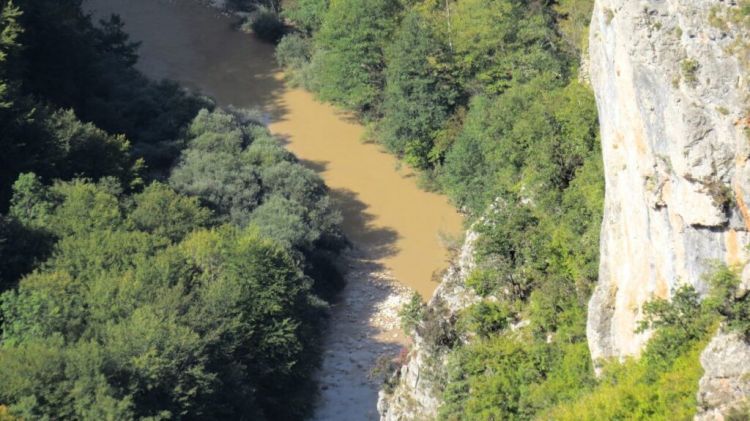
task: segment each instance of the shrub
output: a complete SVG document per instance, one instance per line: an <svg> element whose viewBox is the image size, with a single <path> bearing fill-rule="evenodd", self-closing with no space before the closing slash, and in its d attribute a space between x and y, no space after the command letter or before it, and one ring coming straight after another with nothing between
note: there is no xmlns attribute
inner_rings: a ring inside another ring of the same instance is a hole
<svg viewBox="0 0 750 421"><path fill-rule="evenodd" d="M413 329L415 329L423 319L425 310L425 306L419 293L414 292L411 297L410 301L403 306L399 312L399 316L401 320L401 326L405 333L411 333Z"/></svg>
<svg viewBox="0 0 750 421"><path fill-rule="evenodd" d="M698 81L697 76L697 72L699 68L699 64L696 60L688 58L682 61L680 65L681 69L682 75L687 83L691 86L695 85Z"/></svg>
<svg viewBox="0 0 750 421"><path fill-rule="evenodd" d="M668 370L661 372L655 372L642 363L634 360L627 360L624 364L616 363L606 367L597 387L591 392L573 401L558 406L540 415L539 419L552 419L562 421L589 421L618 419L641 420L683 420L692 419L697 406L696 395L699 380L703 371L699 362L699 357L705 343L693 343L685 353L668 365Z"/></svg>
<svg viewBox="0 0 750 421"><path fill-rule="evenodd" d="M275 51L275 57L278 64L286 69L299 70L311 60L311 45L309 39L303 37L297 34L290 34L283 37L278 44Z"/></svg>
<svg viewBox="0 0 750 421"><path fill-rule="evenodd" d="M735 268L731 268L725 265L718 265L706 280L710 287L710 292L705 301L705 306L714 311L724 319L726 327L730 330L737 332L743 336L746 340L750 341L750 293L746 290L738 291L738 287L740 280L739 271Z"/></svg>
<svg viewBox="0 0 750 421"><path fill-rule="evenodd" d="M467 309L462 316L462 323L464 328L471 332L473 332L480 336L485 338L506 328L513 317L513 312L508 305L504 303L486 301L482 301Z"/></svg>
<svg viewBox="0 0 750 421"><path fill-rule="evenodd" d="M283 23L279 18L277 14L267 10L261 10L254 17L251 24L251 28L257 37L265 41L276 43L282 38L285 33L286 29Z"/></svg>
<svg viewBox="0 0 750 421"><path fill-rule="evenodd" d="M328 0L297 0L293 1L284 2L284 9L282 13L284 17L290 20L294 23L295 27L308 34L311 34L319 29L323 21L329 2Z"/></svg>
<svg viewBox="0 0 750 421"><path fill-rule="evenodd" d="M734 193L730 185L727 184L718 179L710 178L707 177L701 181L704 187L704 191L710 195L715 206L727 212L734 203L735 202Z"/></svg>
<svg viewBox="0 0 750 421"><path fill-rule="evenodd" d="M0 319L4 320L0 343L0 399L9 405L10 412L25 419L37 419L52 415L67 419L164 419L217 414L232 419L242 414L252 419L302 419L310 405L310 377L317 355L318 323L322 317L320 300L311 294L311 281L299 270L298 261L276 241L260 235L257 230L224 226L217 229L194 231L181 240L192 222L197 229L207 217L194 200L179 196L163 185L155 184L134 198L113 196L106 185L80 181L57 184L35 199L52 198L40 222L60 237L53 259L21 281L17 289L0 296Z"/></svg>
<svg viewBox="0 0 750 421"><path fill-rule="evenodd" d="M434 350L449 348L453 347L458 341L458 336L454 326L455 319L444 317L448 312L443 301L438 301L425 308L422 318L422 323L417 326L418 333L425 339L426 344Z"/></svg>
<svg viewBox="0 0 750 421"><path fill-rule="evenodd" d="M401 9L401 2L394 0L343 0L332 2L325 15L324 21L319 32L315 36L316 52L313 62L315 69L314 88L321 99L366 115L377 109L380 102L384 83L385 56L383 47L392 41L391 37L397 16Z"/></svg>
<svg viewBox="0 0 750 421"><path fill-rule="evenodd" d="M690 346L706 335L715 318L701 304L699 295L693 286L683 285L674 292L670 301L658 298L643 304L644 319L638 326L637 333L650 328L658 329L657 334L649 341L644 357L644 361L654 368L662 368L666 364L670 364Z"/></svg>
<svg viewBox="0 0 750 421"><path fill-rule="evenodd" d="M308 38L303 37L298 34L288 34L281 39L276 49L275 56L278 64L284 68L287 82L292 86L298 86L312 90L313 85L314 73L311 65L312 55L312 41Z"/></svg>

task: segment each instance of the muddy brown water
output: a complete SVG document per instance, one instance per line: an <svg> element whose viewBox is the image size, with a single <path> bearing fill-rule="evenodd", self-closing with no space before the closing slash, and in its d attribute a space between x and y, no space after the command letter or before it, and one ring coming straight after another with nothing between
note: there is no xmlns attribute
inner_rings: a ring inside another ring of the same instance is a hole
<svg viewBox="0 0 750 421"><path fill-rule="evenodd" d="M414 175L406 168L399 168L397 160L374 144L361 142L364 128L347 115L329 105L318 102L306 91L287 87L273 57L273 47L233 28L234 19L220 14L192 0L87 0L86 4L96 18L117 12L124 20L133 40L142 41L139 68L152 78L169 78L213 96L219 104L258 109L267 117L269 129L284 142L286 147L324 178L344 216L344 231L354 244L390 272L395 279L429 297L437 285L431 275L447 266L447 252L440 240L441 234L456 235L461 232L462 219L445 197L419 190Z"/></svg>

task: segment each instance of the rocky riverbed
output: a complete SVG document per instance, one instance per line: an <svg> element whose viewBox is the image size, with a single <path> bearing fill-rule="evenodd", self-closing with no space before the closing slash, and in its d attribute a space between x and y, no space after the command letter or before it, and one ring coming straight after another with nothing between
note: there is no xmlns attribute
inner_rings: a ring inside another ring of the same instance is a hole
<svg viewBox="0 0 750 421"><path fill-rule="evenodd" d="M348 265L347 284L338 301L332 305L330 327L326 334L322 367L318 374L320 396L313 420L341 421L375 420L380 419L376 407L382 377L375 372L384 362L397 358L407 344L406 339L401 330L398 312L411 295L410 290L396 283L378 263L368 259L365 252L353 250L345 254L345 260Z"/></svg>

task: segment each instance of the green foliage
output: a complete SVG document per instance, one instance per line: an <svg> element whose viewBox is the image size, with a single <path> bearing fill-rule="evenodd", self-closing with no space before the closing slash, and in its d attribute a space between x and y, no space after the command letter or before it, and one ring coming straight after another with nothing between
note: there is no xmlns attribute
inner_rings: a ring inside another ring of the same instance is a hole
<svg viewBox="0 0 750 421"><path fill-rule="evenodd" d="M279 65L283 67L289 72L299 72L309 63L311 56L311 45L310 40L297 34L289 34L281 39L275 50L275 56Z"/></svg>
<svg viewBox="0 0 750 421"><path fill-rule="evenodd" d="M483 295L496 294L502 294L504 298L511 302L526 299L535 285L535 280L543 268L538 266L544 263L534 259L538 250L543 245L539 242L541 236L534 233L538 225L538 221L532 213L530 208L522 205L513 208L509 205L499 207L491 220L481 224L479 231L481 235L477 248L477 255L482 264L483 269L479 276L473 276L467 284L479 287L478 292Z"/></svg>
<svg viewBox="0 0 750 421"><path fill-rule="evenodd" d="M528 354L544 353L542 349L529 349L521 342L498 337L482 346L472 346L464 348L455 358L454 365L450 370L452 374L445 393L445 404L441 409L440 418L447 420L465 419L469 420L488 419L506 419L519 412L518 403L527 386L540 377L539 366L524 364L531 359ZM504 373L499 375L492 375L492 373Z"/></svg>
<svg viewBox="0 0 750 421"><path fill-rule="evenodd" d="M341 215L333 206L326 187L317 174L298 163L265 128L254 122L249 114L238 111L203 111L199 113L187 129L184 142L188 145L170 179L170 185L179 192L198 198L201 203L213 210L213 221L220 223L228 222L240 226L253 225L262 233L291 249L309 274L316 280L314 290L330 299L344 282L332 262L333 254L345 244L340 228Z"/></svg>
<svg viewBox="0 0 750 421"><path fill-rule="evenodd" d="M337 0L330 4L319 32L315 35L316 51L313 61L315 79L313 86L320 98L364 114L372 113L379 105L382 90L384 86L385 50L390 41L396 25L395 18L401 10L400 3L395 0Z"/></svg>
<svg viewBox="0 0 750 421"><path fill-rule="evenodd" d="M697 82L697 72L699 68L699 64L696 60L689 58L683 60L680 64L681 73L684 79L690 86L694 86Z"/></svg>
<svg viewBox="0 0 750 421"><path fill-rule="evenodd" d="M443 45L435 35L431 34L432 30L416 12L410 12L402 21L386 54L387 60L386 83L382 108L383 117L379 125L379 139L393 152L403 156L406 162L419 169L425 169L441 160L442 156L434 151L434 139L447 119L457 99L459 92L445 65L447 58L447 46Z"/></svg>
<svg viewBox="0 0 750 421"><path fill-rule="evenodd" d="M462 323L467 331L474 333L483 338L486 338L501 331L507 327L513 319L513 312L506 303L482 301L468 308L462 316Z"/></svg>
<svg viewBox="0 0 750 421"><path fill-rule="evenodd" d="M710 287L709 295L706 298L704 305L711 310L719 314L725 323L725 325L728 330L737 332L747 340L750 340L750 294L747 290L739 291L738 287L740 283L740 277L738 268L733 268L718 264L714 269L705 279Z"/></svg>
<svg viewBox="0 0 750 421"><path fill-rule="evenodd" d="M591 18L594 3L590 0L561 0L555 5L554 10L558 15L558 25L569 48L577 55L587 50L588 42L588 29Z"/></svg>
<svg viewBox="0 0 750 421"><path fill-rule="evenodd" d="M343 242L338 227L342 217L333 207L328 196L326 187L314 172L302 166L271 137L266 129L239 113L230 113L221 111L209 112L204 110L200 112L188 129L187 148L183 153L180 163L173 171L170 183L176 190L198 198L214 211L219 221L230 221L237 225L255 224L264 232L277 238L283 243L301 250L312 250L315 245L326 244L335 248Z"/></svg>
<svg viewBox="0 0 750 421"><path fill-rule="evenodd" d="M313 230L309 230L305 222L305 216L306 210L299 203L278 195L272 195L253 212L250 222L266 235L291 248L296 247L302 248L310 247L313 242L318 239L320 233Z"/></svg>
<svg viewBox="0 0 750 421"><path fill-rule="evenodd" d="M47 182L55 178L70 179L75 176L84 176L96 179L107 176L117 176L129 189L139 186L143 163L136 158L145 157L152 175L163 175L179 152L180 146L174 142L181 128L202 107L212 106L209 101L189 94L172 82L152 83L133 68L137 58L137 43L133 43L123 31L123 22L116 17L103 21L97 26L81 11L81 0L67 2L19 0L2 4L0 59L0 145L4 152L0 160L0 211L6 210L11 194L11 184L21 172L35 172Z"/></svg>
<svg viewBox="0 0 750 421"><path fill-rule="evenodd" d="M84 123L77 119L72 111L52 111L46 107L36 112L38 119L21 123L17 126L9 128L0 141L8 145L8 154L3 156L3 177L2 190L10 190L11 183L21 171L34 170L47 180L54 178L70 179L76 176L84 175L96 180L108 177L115 177L128 187L136 187L141 183L140 174L142 162L133 158L129 142L122 136L112 136L90 123ZM30 135L33 141L26 143L20 141ZM8 195L2 191L1 196Z"/></svg>
<svg viewBox="0 0 750 421"><path fill-rule="evenodd" d="M538 200L553 201L556 196L548 197L543 192L564 190L575 177L577 170L586 160L594 157L598 149L596 110L593 96L589 90L574 82L564 88L556 89L557 82L545 77L510 89L494 100L480 96L474 99L462 132L447 155L442 178L445 188L457 202L475 212L483 212L490 201L508 191ZM524 115L524 119L517 119L517 115Z"/></svg>
<svg viewBox="0 0 750 421"><path fill-rule="evenodd" d="M637 332L642 332L648 329L658 329L658 334L649 341L645 355L644 360L649 367L656 368L659 364L670 363L685 352L687 347L704 337L716 318L704 309L701 304L699 295L692 286L682 285L672 295L670 300L657 298L644 304L643 310L644 320L640 322Z"/></svg>
<svg viewBox="0 0 750 421"><path fill-rule="evenodd" d="M110 133L123 133L136 144L143 143L151 145L176 138L180 129L207 101L193 97L172 83L152 83L131 67L136 61L138 44L130 41L128 35L123 32L123 22L116 17L102 21L97 28L81 8L82 0L63 2L52 0L19 0L18 4L23 12L21 24L26 29L19 40L24 47L22 55L18 57L17 66L24 71L19 77L23 81L24 90L41 97L55 106L74 110L83 121L90 121Z"/></svg>
<svg viewBox="0 0 750 421"><path fill-rule="evenodd" d="M587 420L610 419L691 419L696 409L696 388L702 373L698 358L715 326L716 316L710 303L701 304L693 287L683 286L674 292L672 302L657 298L644 306L645 319L641 328L657 329L640 360L629 360L624 363L612 362L605 365L602 376L595 381L585 338L581 335L583 316L577 323L578 336L564 335L565 330L558 327L569 323L543 323L548 333L551 327L554 333L543 341L535 340L534 313L538 311L531 301L531 328L514 334L487 334L478 329L479 338L456 352L451 363L452 380L444 395L446 404L440 409L442 419L582 419ZM570 303L560 307L575 308ZM499 307L494 303L483 306Z"/></svg>
<svg viewBox="0 0 750 421"><path fill-rule="evenodd" d="M4 323L0 349L0 366L5 380L0 387L0 400L9 404L11 413L30 420L49 415L67 418L87 418L93 414L120 419L194 417L224 418L235 414L276 419L296 418L308 409L309 374L315 361L316 331L321 309L319 300L311 294L311 284L286 249L252 229L244 230L227 226L212 231L198 230L209 216L194 200L178 195L162 184L154 184L134 198L132 208L107 185L83 182L59 183L46 190L28 176L18 182L18 192L27 196L14 199L14 212L60 237L52 259L40 270L23 279L17 291L6 292L0 301ZM288 396L288 401L280 402L277 396Z"/></svg>
<svg viewBox="0 0 750 421"><path fill-rule="evenodd" d="M313 51L313 43L311 38L307 38L295 33L291 33L283 37L277 46L275 52L276 61L285 69L285 76L286 82L292 86L300 86L310 90L314 82L311 63Z"/></svg>
<svg viewBox="0 0 750 421"><path fill-rule="evenodd" d="M696 395L698 382L703 373L698 359L705 345L705 341L691 344L686 352L672 362L668 363L664 371L655 372L644 363L630 360L621 365L616 363L606 368L598 385L593 391L570 403L558 406L540 415L540 419L573 420L628 419L637 420L689 420L693 418L697 405Z"/></svg>
<svg viewBox="0 0 750 421"><path fill-rule="evenodd" d="M196 198L189 198L179 195L166 185L158 183L153 183L142 192L134 196L135 207L128 216L128 222L136 229L154 234L160 237L165 237L173 241L178 241L194 230L206 226L210 218L210 212L206 209L200 207Z"/></svg>
<svg viewBox="0 0 750 421"><path fill-rule="evenodd" d="M455 320L451 320L445 317L445 304L442 300L437 300L424 308L421 312L421 323L416 325L416 331L424 340L426 345L432 352L437 352L442 349L454 347L458 340L458 333L455 328L454 324Z"/></svg>
<svg viewBox="0 0 750 421"><path fill-rule="evenodd" d="M34 173L27 173L20 175L13 185L13 197L11 204L10 215L28 226L43 227L48 224L48 220L51 212L51 206L48 189Z"/></svg>
<svg viewBox="0 0 750 421"><path fill-rule="evenodd" d="M505 0L500 1L486 0L467 0L456 3L452 15L452 40L458 68L467 84L475 90L489 94L501 93L514 84L523 83L545 72L561 76L565 75L565 57L554 50L557 41L553 21L549 8L530 6L527 1Z"/></svg>
<svg viewBox="0 0 750 421"><path fill-rule="evenodd" d="M641 360L629 360L622 364L611 362L604 367L604 373L596 386L576 400L558 406L543 414L543 419L577 420L620 419L691 420L698 406L696 401L698 382L703 373L699 358L716 326L720 320L725 329L747 336L747 328L750 324L747 309L747 295L738 291L739 280L738 269L717 265L705 278L711 289L702 302L698 293L692 286L684 285L672 292L670 300L656 298L643 306L644 319L639 326L639 331L654 329L655 333L648 343Z"/></svg>
<svg viewBox="0 0 750 421"><path fill-rule="evenodd" d="M593 377L586 343L557 347L546 344L533 344L523 337L493 336L486 340L476 342L459 350L452 358L449 369L450 379L444 395L445 403L440 410L441 420L531 419L534 413L559 400L576 397L580 388L592 382Z"/></svg>
<svg viewBox="0 0 750 421"><path fill-rule="evenodd" d="M0 219L0 293L0 373L0 419L300 419L309 414L314 390L312 376L319 354L318 339L325 306L318 293L331 297L343 282L332 260L342 245L339 214L332 208L326 187L317 175L301 166L267 131L244 112L211 112L212 102L188 93L172 82L152 83L135 70L137 43L131 42L117 16L94 25L81 8L81 1L21 0L0 2L0 210ZM181 153L181 161L168 184L143 182L141 176L163 179Z"/></svg>
<svg viewBox="0 0 750 421"><path fill-rule="evenodd" d="M68 183L57 183L49 189L47 194L43 194L51 199L47 206L52 208L51 213L46 221L48 224L45 228L60 238L73 235L89 233L94 231L108 229L115 229L122 225L123 221L122 211L118 204L117 191L112 191L106 183L100 183L96 185L79 180Z"/></svg>
<svg viewBox="0 0 750 421"><path fill-rule="evenodd" d="M409 301L399 310L399 317L401 321L401 326L404 332L412 332L421 322L424 316L425 309L425 305L421 297L418 293L414 292Z"/></svg>
<svg viewBox="0 0 750 421"><path fill-rule="evenodd" d="M188 129L187 149L183 152L180 162L171 175L170 184L178 191L198 197L207 205L214 210L219 217L228 218L239 224L247 223L248 214L260 204L262 194L258 168L254 166L253 158L245 149L253 139L252 135L237 117L222 111L211 113L205 110L200 112ZM274 162L282 157L273 156Z"/></svg>
<svg viewBox="0 0 750 421"><path fill-rule="evenodd" d="M55 175L60 178L70 179L79 174L84 174L94 179L98 179L107 176L114 176L125 182L136 183L134 170L138 170L129 154L130 144L122 135L112 136L90 123L81 123L71 111L58 111L49 116L45 123L48 127L48 132L52 137L51 141L61 150L59 161L59 166L64 168Z"/></svg>
<svg viewBox="0 0 750 421"><path fill-rule="evenodd" d="M9 108L13 105L7 80L8 72L6 61L8 60L8 55L16 52L19 46L17 39L23 30L18 23L18 19L21 14L20 9L14 5L12 1L2 2L2 9L0 9L0 110L4 110Z"/></svg>
<svg viewBox="0 0 750 421"><path fill-rule="evenodd" d="M454 380L444 392L445 405L441 410L442 419L531 419L559 403L578 399L595 383L585 335L586 305L592 287L598 276L599 223L602 214L603 192L602 171L596 132L596 112L590 91L574 82L563 88L555 88L556 83L544 78L511 88L493 100L481 97L475 99L460 135L445 160L443 177L453 196L479 213L494 201L475 228L480 235L476 245L477 269L468 277L467 284L483 296L491 296L499 301L478 304L463 317L467 332L478 336L471 344L454 351L452 375ZM526 320L528 325L516 333L509 333L508 326L518 320ZM549 93L541 93L544 86L553 88Z"/></svg>
<svg viewBox="0 0 750 421"><path fill-rule="evenodd" d="M7 407L3 405L0 405L0 421L15 421L18 419L14 417L10 415L9 415Z"/></svg>
<svg viewBox="0 0 750 421"><path fill-rule="evenodd" d="M294 0L286 4L283 12L283 16L289 19L301 30L307 34L311 34L320 29L330 0Z"/></svg>

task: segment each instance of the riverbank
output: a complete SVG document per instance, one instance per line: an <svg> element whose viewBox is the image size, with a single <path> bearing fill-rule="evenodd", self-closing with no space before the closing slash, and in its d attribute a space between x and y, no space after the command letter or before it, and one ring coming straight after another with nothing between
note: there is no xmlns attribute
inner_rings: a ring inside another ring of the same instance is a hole
<svg viewBox="0 0 750 421"><path fill-rule="evenodd" d="M313 420L319 421L340 420L378 420L379 416L376 407L379 389L382 385L382 378L376 371L380 364L395 359L408 345L407 339L401 330L398 312L410 297L411 291L394 280L384 268L368 258L362 251L351 249L344 254L343 258L347 265L346 279L347 283L337 302L332 305L329 327L326 333L322 366L317 376L320 395Z"/></svg>
<svg viewBox="0 0 750 421"><path fill-rule="evenodd" d="M115 0L87 0L88 7L98 12L98 17L114 12L120 14L125 22L125 28L135 41L141 41L139 69L154 79L168 78L213 97L219 105L254 109L263 115L271 132L308 167L318 172L329 187L344 217L343 229L349 239L390 271L399 282L419 292L427 299L437 287L432 275L447 267L448 252L440 240L441 235L456 236L462 232L462 217L444 196L422 190L417 186L414 173L375 143L362 143L364 128L349 115L328 104L320 103L307 91L286 86L283 74L275 63L274 47L236 29L234 18L207 7L196 0L134 0L126 3Z"/></svg>
<svg viewBox="0 0 750 421"><path fill-rule="evenodd" d="M332 306L331 321L325 340L325 352L320 373L320 399L315 419L355 421L377 419L376 407L378 382L368 377L381 355L395 357L406 343L399 327L397 311L413 289L429 297L437 285L432 276L447 266L448 252L440 240L441 234L455 235L461 232L462 218L445 197L418 189L412 173L378 145L361 141L364 128L346 114L329 105L317 102L309 92L286 87L282 73L275 63L273 47L235 29L235 19L191 0L87 0L87 6L97 11L98 17L114 12L120 14L134 40L142 42L139 69L154 79L168 78L213 97L221 105L255 109L263 115L271 132L308 167L319 173L329 187L333 198L344 216L343 229L354 248L345 257L347 285L339 301Z"/></svg>

